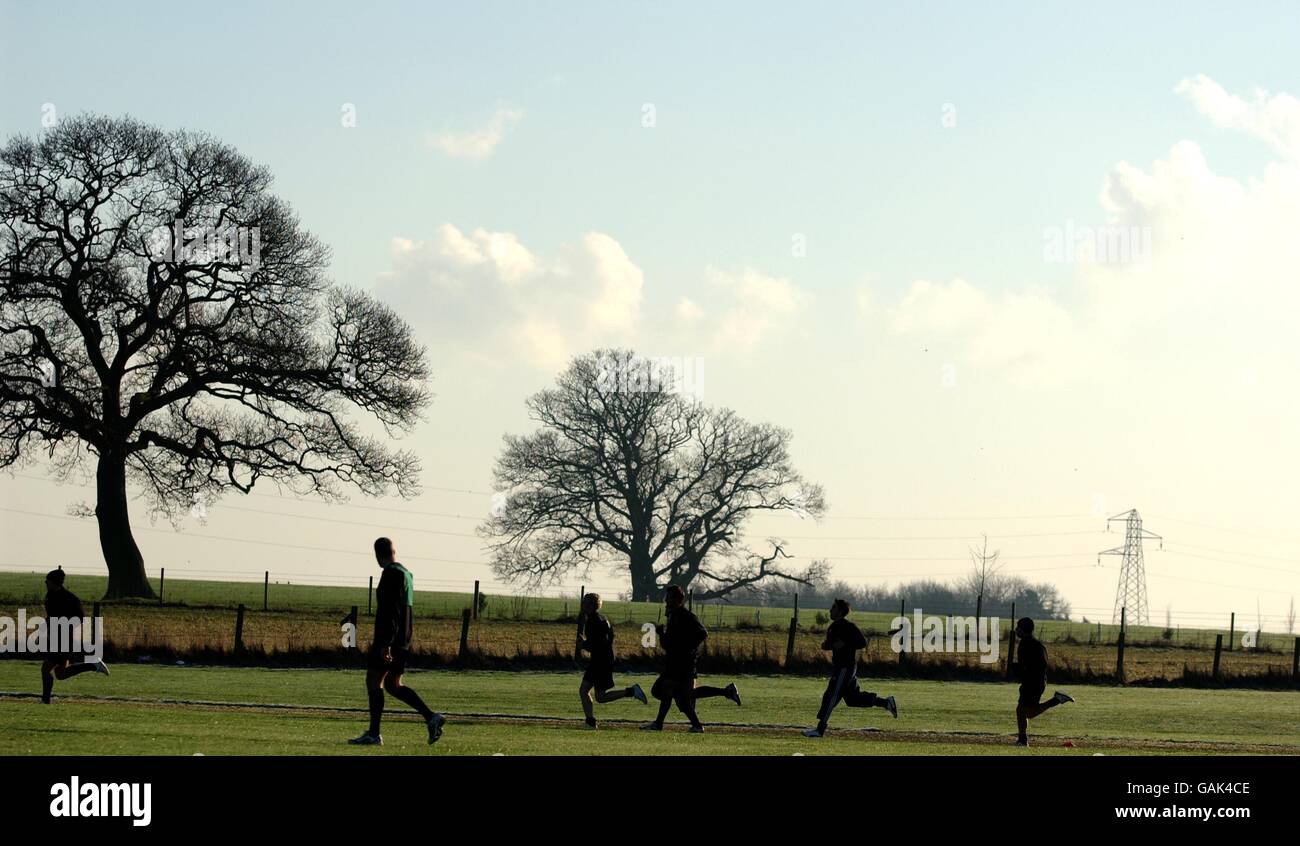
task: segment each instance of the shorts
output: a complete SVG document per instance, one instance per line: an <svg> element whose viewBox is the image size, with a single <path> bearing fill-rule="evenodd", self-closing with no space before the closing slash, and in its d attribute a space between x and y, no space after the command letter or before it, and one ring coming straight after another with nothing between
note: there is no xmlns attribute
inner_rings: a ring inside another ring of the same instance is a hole
<svg viewBox="0 0 1300 846"><path fill-rule="evenodd" d="M1019 689L1019 704L1024 705L1038 705L1045 690L1045 685L1035 686L1029 686L1022 684Z"/></svg>
<svg viewBox="0 0 1300 846"><path fill-rule="evenodd" d="M369 670L383 671L392 676L401 676L404 672L409 650L403 647L391 647L392 658L391 662L384 662L383 657L383 647L372 647L368 655L367 665Z"/></svg>
<svg viewBox="0 0 1300 846"><path fill-rule="evenodd" d="M674 696L689 692L693 692L695 687L695 677L673 673L664 673L657 678L651 689L651 697L663 701L671 700Z"/></svg>
<svg viewBox="0 0 1300 846"><path fill-rule="evenodd" d="M584 685L587 685L599 692L604 692L614 687L613 669L612 665L603 666L589 665L585 671L582 680Z"/></svg>

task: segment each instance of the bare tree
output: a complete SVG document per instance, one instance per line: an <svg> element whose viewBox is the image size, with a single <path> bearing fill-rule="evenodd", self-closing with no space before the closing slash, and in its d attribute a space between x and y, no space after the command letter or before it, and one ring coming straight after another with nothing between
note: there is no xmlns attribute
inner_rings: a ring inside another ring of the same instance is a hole
<svg viewBox="0 0 1300 846"><path fill-rule="evenodd" d="M325 277L329 250L301 228L291 208L270 193L271 174L207 134L161 131L131 119L93 116L68 119L35 140L18 136L0 148L0 464L9 468L41 454L65 477L94 457L99 541L109 573L108 598L152 595L128 516L127 479L139 485L154 510L170 518L229 489L246 492L263 479L332 498L347 484L367 494L416 492L419 466L413 454L393 449L379 431L366 434L348 419L351 411L365 412L388 437L412 427L429 398L424 353L396 313L362 293L333 287Z"/></svg>
<svg viewBox="0 0 1300 846"><path fill-rule="evenodd" d="M981 548L969 547L972 564L972 572L969 577L968 581L976 596L976 622L982 617L983 602L991 578L998 568L998 559L1001 551L995 550L991 554L988 550L987 535L982 535L983 541Z"/></svg>
<svg viewBox="0 0 1300 846"><path fill-rule="evenodd" d="M1294 602L1294 598L1292 595L1289 605L1288 612L1285 618L1288 633L1294 634L1295 630L1296 614Z"/></svg>
<svg viewBox="0 0 1300 846"><path fill-rule="evenodd" d="M808 584L824 576L827 565L818 562L800 572L782 564L789 556L781 539L769 538L767 551L752 551L743 545L744 526L754 513L782 511L817 517L825 510L822 488L804 481L790 463L790 432L770 425L748 423L730 410L709 408L664 386L672 374L652 373L652 364L627 350L600 350L573 360L554 388L539 392L526 402L531 416L541 427L529 436L508 436L496 466L496 488L505 494L503 505L479 531L490 541L494 570L504 578L539 582L560 580L568 572L602 564L628 569L634 601L656 600L669 583L693 588L697 599L713 599L775 579Z"/></svg>

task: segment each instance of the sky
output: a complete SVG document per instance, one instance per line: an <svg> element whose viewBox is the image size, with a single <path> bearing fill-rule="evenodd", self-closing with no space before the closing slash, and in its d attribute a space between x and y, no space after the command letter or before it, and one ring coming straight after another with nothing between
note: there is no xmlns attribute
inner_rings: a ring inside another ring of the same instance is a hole
<svg viewBox="0 0 1300 846"><path fill-rule="evenodd" d="M343 583L365 583L374 535L391 534L422 587L496 586L475 528L491 507L492 464L505 434L530 431L523 400L555 379L569 357L608 344L700 364L703 401L791 429L796 467L826 488L829 512L820 523L780 515L754 522L752 537L783 536L800 559L829 558L834 578L863 585L964 575L972 540L987 532L1006 573L1056 583L1081 617L1110 620L1120 559L1096 555L1123 542L1106 518L1135 508L1165 543L1145 547L1152 622L1221 626L1231 612L1278 630L1300 583L1300 527L1295 526L1300 294L1300 9L1289 3L1001 4L993 11L959 3L367 4L133 4L131 15L90 4L0 3L0 135L38 135L48 115L128 114L159 126L209 131L273 171L276 191L332 250L331 277L396 305L428 348L436 400L404 443L422 456L424 494L414 501L362 500L336 507L262 492L225 499L176 527L136 507L133 517L150 572ZM91 489L48 481L39 463L0 479L0 568L102 568L93 524L67 514ZM1134 233L1133 249L1116 258L1071 248L1099 233ZM615 594L627 587L615 573L592 572L585 583Z"/></svg>

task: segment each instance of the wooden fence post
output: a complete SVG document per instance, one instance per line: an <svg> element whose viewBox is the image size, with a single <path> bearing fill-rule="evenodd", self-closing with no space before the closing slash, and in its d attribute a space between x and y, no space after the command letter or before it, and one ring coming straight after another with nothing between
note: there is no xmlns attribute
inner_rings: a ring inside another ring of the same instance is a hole
<svg viewBox="0 0 1300 846"><path fill-rule="evenodd" d="M581 641L583 637L585 628L584 622L583 604L585 601L585 584L580 588L580 600L577 612L575 616L576 620L575 627L576 633L574 653L574 660L576 664L581 661Z"/></svg>
<svg viewBox="0 0 1300 846"><path fill-rule="evenodd" d="M245 611L245 605L239 604L237 611L237 616L235 630L235 652L242 652L244 648L243 641L243 634Z"/></svg>
<svg viewBox="0 0 1300 846"><path fill-rule="evenodd" d="M1232 611L1230 621L1230 630L1228 640L1228 650L1233 652L1233 644L1235 637L1235 612Z"/></svg>
<svg viewBox="0 0 1300 846"><path fill-rule="evenodd" d="M1223 643L1223 636L1221 633L1216 636L1216 641L1213 665L1213 677L1215 681L1219 680L1220 674L1220 662Z"/></svg>
<svg viewBox="0 0 1300 846"><path fill-rule="evenodd" d="M471 614L469 609L464 609L462 616L462 623L459 644L458 661L463 665L467 658L468 652L468 636L470 624Z"/></svg>
<svg viewBox="0 0 1300 846"><path fill-rule="evenodd" d="M792 616L790 622L788 635L786 656L785 663L786 667L789 668L793 655L795 643L797 620L797 616Z"/></svg>
<svg viewBox="0 0 1300 846"><path fill-rule="evenodd" d="M1126 635L1126 607L1122 607L1120 628L1117 645L1117 658L1116 675L1118 683L1125 684L1124 655Z"/></svg>
<svg viewBox="0 0 1300 846"><path fill-rule="evenodd" d="M165 567L160 569L160 578L158 596L158 601L159 605L163 605L163 601L165 582Z"/></svg>
<svg viewBox="0 0 1300 846"><path fill-rule="evenodd" d="M797 622L798 615L799 611L799 598L797 590L794 595L794 599L793 618Z"/></svg>
<svg viewBox="0 0 1300 846"><path fill-rule="evenodd" d="M480 580L475 580L474 584L473 601L472 609L473 611L473 619L477 620L479 617L479 606L480 584Z"/></svg>
<svg viewBox="0 0 1300 846"><path fill-rule="evenodd" d="M373 579L373 576L369 576L369 581L367 602L367 612L368 616L372 614Z"/></svg>
<svg viewBox="0 0 1300 846"><path fill-rule="evenodd" d="M1293 653L1293 666L1292 671L1293 677L1293 681L1300 683L1300 637L1296 637L1294 642Z"/></svg>
<svg viewBox="0 0 1300 846"><path fill-rule="evenodd" d="M1016 642L1016 627L1015 604L1013 601L1011 607L1011 617L1012 623L1010 632L1008 636L1008 653L1006 669L1006 675L1009 680L1015 675L1014 670Z"/></svg>
<svg viewBox="0 0 1300 846"><path fill-rule="evenodd" d="M905 662L907 650L907 642L908 638L901 638L900 641L901 646L898 657L899 665ZM903 625L906 627L905 599L900 599L900 617L903 618ZM910 628L907 633L911 635Z"/></svg>
<svg viewBox="0 0 1300 846"><path fill-rule="evenodd" d="M264 611L268 611L269 595L269 570L264 573Z"/></svg>

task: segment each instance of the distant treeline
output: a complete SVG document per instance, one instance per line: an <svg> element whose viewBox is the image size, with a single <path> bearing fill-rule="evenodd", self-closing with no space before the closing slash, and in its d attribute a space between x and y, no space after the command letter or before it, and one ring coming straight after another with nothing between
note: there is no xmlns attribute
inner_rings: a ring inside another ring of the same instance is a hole
<svg viewBox="0 0 1300 846"><path fill-rule="evenodd" d="M798 588L798 606L812 613L825 608L836 598L847 599L856 611L897 612L904 601L908 615L918 608L924 613L943 615L974 615L977 609L978 585L973 577L949 583L926 579L903 583L893 587L854 586L840 580ZM984 616L1011 617L1013 602L1016 617L1027 616L1037 619L1069 619L1071 606L1051 583L1032 583L1019 576L1002 576L994 574L985 583L980 613ZM794 590L784 586L765 590L753 590L733 593L729 598L737 604L788 606L794 605Z"/></svg>

